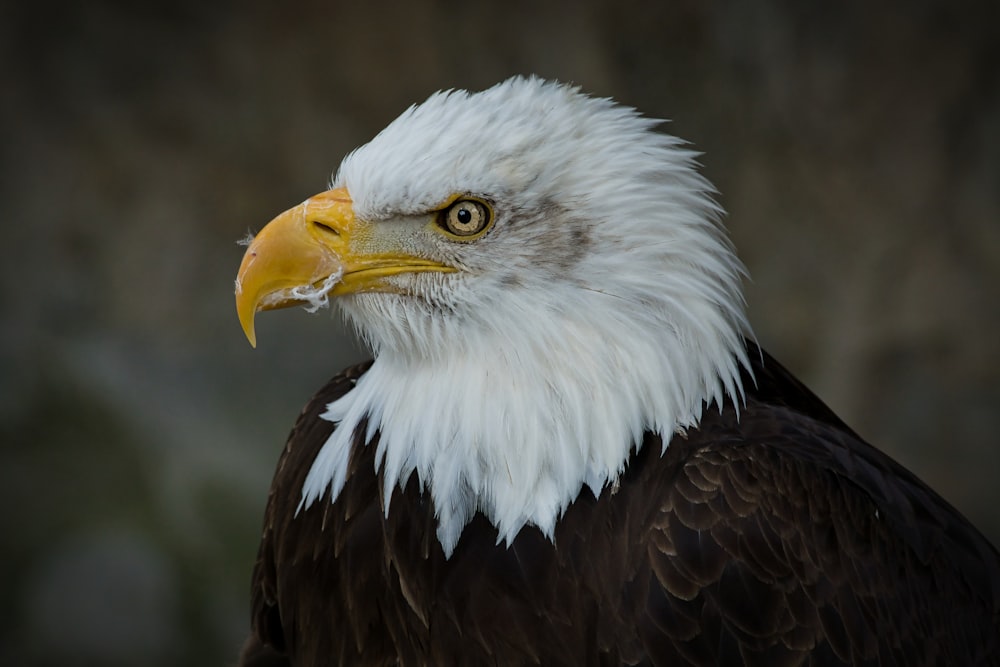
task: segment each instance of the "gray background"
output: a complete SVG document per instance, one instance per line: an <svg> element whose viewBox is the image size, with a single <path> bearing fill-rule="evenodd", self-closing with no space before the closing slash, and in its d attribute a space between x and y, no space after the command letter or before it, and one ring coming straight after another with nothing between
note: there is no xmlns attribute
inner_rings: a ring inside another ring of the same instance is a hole
<svg viewBox="0 0 1000 667"><path fill-rule="evenodd" d="M483 88L518 72L571 81L672 121L669 130L694 142L729 214L727 225L754 278L747 286L751 318L761 341L863 435L916 471L999 542L1000 404L1000 5L994 1L960 2L582 2L560 4L430 1L269 3L176 1L157 3L78 3L77 7L6 2L0 9L0 221L3 255L0 265L0 663L7 665L215 665L231 663L247 626L248 581L270 476L285 435L303 402L330 374L362 354L330 315L287 311L258 318L259 348L252 352L236 323L231 286L242 253L234 241L323 187L344 153L366 140L408 105L443 87Z"/></svg>

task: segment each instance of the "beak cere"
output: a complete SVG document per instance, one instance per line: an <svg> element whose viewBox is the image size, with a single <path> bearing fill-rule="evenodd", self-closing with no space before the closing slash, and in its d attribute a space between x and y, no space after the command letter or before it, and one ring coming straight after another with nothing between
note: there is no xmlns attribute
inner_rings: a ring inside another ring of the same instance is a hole
<svg viewBox="0 0 1000 667"><path fill-rule="evenodd" d="M326 297L362 292L405 292L389 279L399 274L423 272L451 273L457 269L426 257L415 256L407 237L386 230L387 226L356 219L352 200L346 188L338 188L314 196L273 219L251 242L243 258L236 281L236 308L242 328L252 346L256 346L254 316L259 311L281 308ZM412 233L427 233L419 229Z"/></svg>

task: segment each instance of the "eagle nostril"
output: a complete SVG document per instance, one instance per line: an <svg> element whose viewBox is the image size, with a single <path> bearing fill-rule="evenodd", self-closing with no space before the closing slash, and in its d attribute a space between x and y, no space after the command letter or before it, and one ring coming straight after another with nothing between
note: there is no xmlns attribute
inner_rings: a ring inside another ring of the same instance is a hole
<svg viewBox="0 0 1000 667"><path fill-rule="evenodd" d="M313 220L312 224L323 233L331 234L339 237L341 235L338 230L322 222L317 220Z"/></svg>

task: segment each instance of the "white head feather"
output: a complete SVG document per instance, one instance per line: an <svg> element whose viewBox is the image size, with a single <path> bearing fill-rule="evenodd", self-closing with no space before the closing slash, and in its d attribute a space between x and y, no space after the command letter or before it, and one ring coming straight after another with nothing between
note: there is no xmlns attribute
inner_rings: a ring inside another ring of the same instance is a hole
<svg viewBox="0 0 1000 667"><path fill-rule="evenodd" d="M410 109L343 161L333 186L347 186L358 218L389 222L401 216L425 213L456 193L474 194L492 202L496 218L490 233L471 244L441 241L440 258L461 270L455 274L409 274L411 295L355 294L336 301L375 351L375 363L350 392L330 405L324 417L340 424L316 458L302 491L305 508L330 489L335 500L344 483L354 430L367 419L369 442L378 430L377 462L385 468L385 500L414 473L434 500L440 542L449 556L474 512L481 510L508 544L527 523L552 536L557 518L587 485L596 496L617 479L646 430L661 434L665 445L676 431L697 426L704 403L738 402L742 394L739 365L747 366L743 335L750 335L740 285L743 268L721 226L709 183L695 171L695 155L678 139L653 130L658 123L609 100L588 97L570 86L516 77L481 93L443 92Z"/></svg>

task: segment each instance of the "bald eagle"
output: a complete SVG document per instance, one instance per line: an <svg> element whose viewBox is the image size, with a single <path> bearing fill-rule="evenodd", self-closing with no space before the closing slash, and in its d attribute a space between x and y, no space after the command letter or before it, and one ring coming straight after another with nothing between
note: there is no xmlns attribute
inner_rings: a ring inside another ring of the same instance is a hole
<svg viewBox="0 0 1000 667"><path fill-rule="evenodd" d="M723 228L711 185L696 171L695 153L635 110L538 78L514 78L482 92L443 91L410 108L368 143L346 156L328 190L276 217L249 244L236 283L237 314L252 345L255 312L295 304L336 305L373 352L373 360L340 372L310 400L291 432L271 486L252 588L252 632L242 664L335 665L963 665L1000 664L1000 554L964 517L907 470L864 441L754 342L741 291L744 270Z"/></svg>

